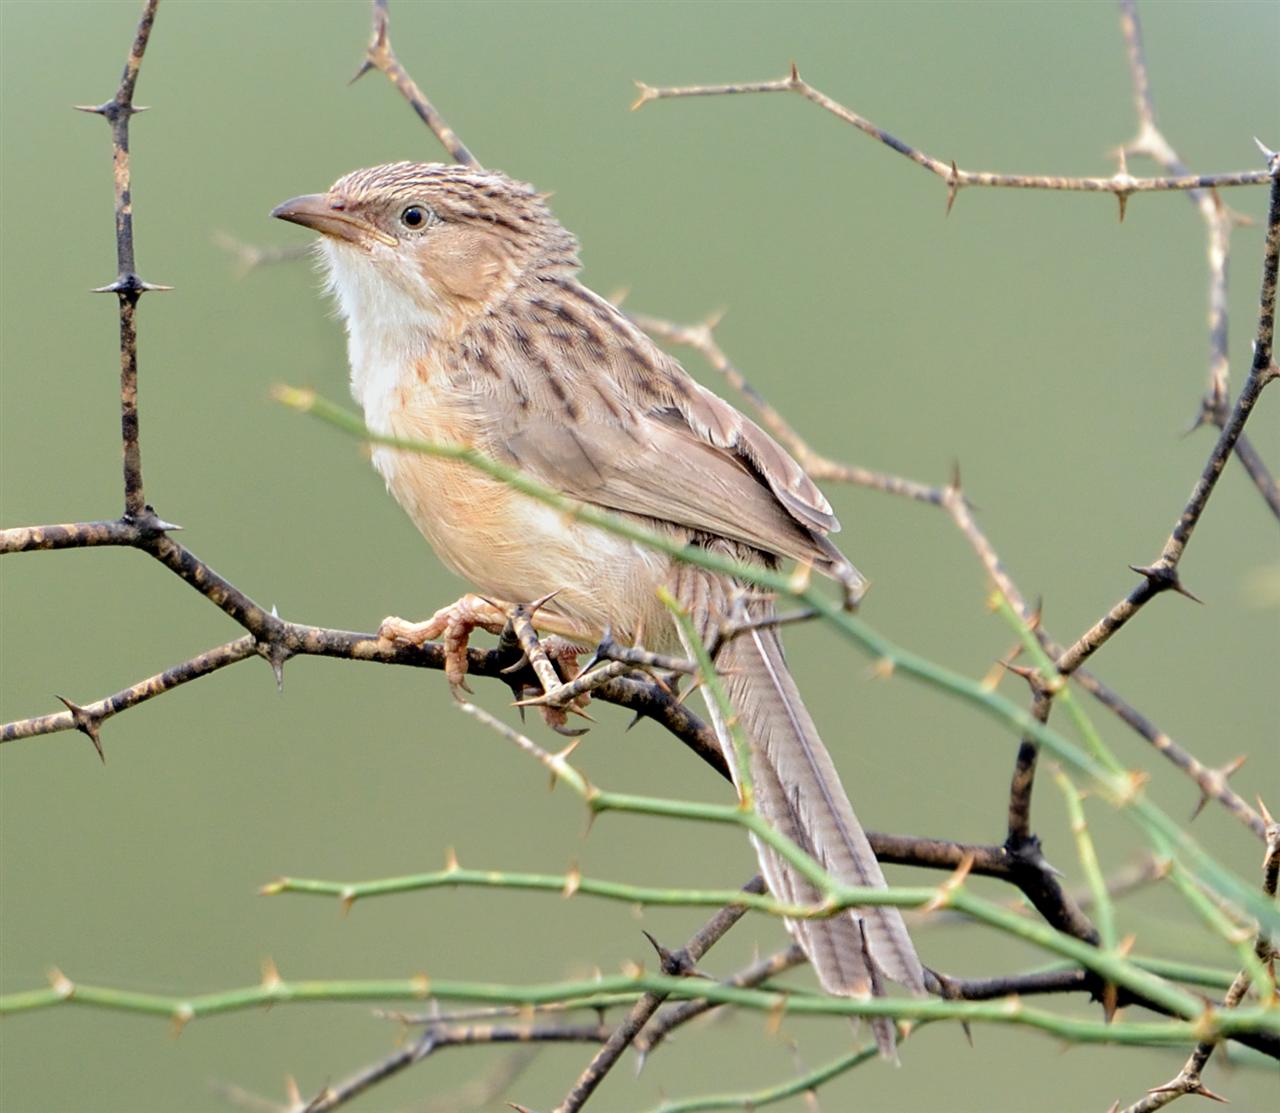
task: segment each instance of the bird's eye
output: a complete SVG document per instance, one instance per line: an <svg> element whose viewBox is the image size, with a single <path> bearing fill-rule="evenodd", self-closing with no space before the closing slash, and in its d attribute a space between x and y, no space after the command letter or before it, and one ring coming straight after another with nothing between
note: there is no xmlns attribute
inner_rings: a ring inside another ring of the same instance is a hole
<svg viewBox="0 0 1280 1113"><path fill-rule="evenodd" d="M420 206L408 206L401 214L400 220L407 227L411 229L418 229L427 225L429 218L428 210Z"/></svg>

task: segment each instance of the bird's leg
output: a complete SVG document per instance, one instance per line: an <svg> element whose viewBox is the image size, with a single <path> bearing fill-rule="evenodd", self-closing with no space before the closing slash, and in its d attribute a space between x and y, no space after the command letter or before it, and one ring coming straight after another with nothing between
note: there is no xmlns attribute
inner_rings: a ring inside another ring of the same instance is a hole
<svg viewBox="0 0 1280 1113"><path fill-rule="evenodd" d="M580 642L562 637L539 638L534 623L538 611L552 597L548 596L529 604L518 605L511 611L511 626L524 657L535 673L542 688L542 693L532 699L518 701L519 706L535 705L540 707L547 725L559 733L574 736L585 732L567 728L568 711L590 720L582 708L587 698L585 694L574 693L563 698L555 698L565 687L563 676L577 674L577 657L583 651Z"/></svg>

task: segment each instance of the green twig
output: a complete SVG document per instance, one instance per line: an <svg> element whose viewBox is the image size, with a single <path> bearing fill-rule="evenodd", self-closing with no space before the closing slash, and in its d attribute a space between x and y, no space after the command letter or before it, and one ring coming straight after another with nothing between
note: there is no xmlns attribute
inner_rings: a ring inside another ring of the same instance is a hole
<svg viewBox="0 0 1280 1113"><path fill-rule="evenodd" d="M956 875L935 889L870 889L840 884L791 841L773 829L758 814L733 807L608 792L590 783L568 760L570 749L552 755L522 734L471 703L463 703L460 708L535 757L584 799L594 814L610 810L732 824L743 827L789 860L824 896L819 906L801 906L808 916L831 915L844 908L867 905L955 909L1011 935L1075 961L1110 982L1129 989L1177 1015L1190 1018L1200 1013L1200 999L1138 968L1116 952L1103 950L968 892ZM779 904L773 910L780 914L791 914Z"/></svg>
<svg viewBox="0 0 1280 1113"><path fill-rule="evenodd" d="M472 450L463 447L379 436L371 433L357 416L307 390L279 386L274 393L278 400L368 442L465 462L569 516L663 552L678 560L723 573L803 602L846 637L885 665L888 671L897 671L952 694L1037 741L1072 770L1095 781L1107 799L1140 827L1159 854L1172 856L1176 853L1201 882L1256 917L1264 930L1280 931L1280 911L1247 883L1212 858L1170 818L1143 796L1140 780L1110 767L1113 762L1095 757L1017 705L975 681L899 647L814 587L800 587L792 578L759 565L746 565L700 547L681 545L624 518L572 500Z"/></svg>
<svg viewBox="0 0 1280 1113"><path fill-rule="evenodd" d="M660 601L667 607L682 635L682 640L698 665L700 679L708 694L708 702L713 705L724 728L729 734L734 751L736 778L741 807L747 811L755 811L753 780L748 742L722 684L718 673L700 633L696 628L687 609L670 591L663 587L658 592Z"/></svg>
<svg viewBox="0 0 1280 1113"><path fill-rule="evenodd" d="M813 1070L807 1072L787 1082L755 1091L712 1095L672 1102L666 1101L653 1109L652 1113L703 1113L714 1110L738 1109L751 1110L799 1095L807 1094L827 1082L869 1061L877 1059L879 1052L877 1046L871 1043Z"/></svg>
<svg viewBox="0 0 1280 1113"><path fill-rule="evenodd" d="M1032 629L1003 592L996 589L992 597L996 611L1016 632L1024 650L1034 663L1040 674L1040 681L1051 694L1053 699L1064 707L1084 742L1089 753L1101 764L1118 776L1125 776L1128 771L1105 743L1080 703L1075 699L1067 678L1058 674L1054 661L1049 657Z"/></svg>
<svg viewBox="0 0 1280 1113"><path fill-rule="evenodd" d="M1234 950L1251 982L1262 996L1268 996L1269 987L1274 987L1274 979L1256 953L1255 946L1256 933L1252 928L1238 925L1220 908L1202 888L1197 878L1191 875L1175 862L1169 874L1170 880L1210 929Z"/></svg>
<svg viewBox="0 0 1280 1113"><path fill-rule="evenodd" d="M860 999L741 988L705 980L656 974L618 975L524 986L453 980L434 980L424 975L395 979L287 981L273 972L257 984L194 996L150 994L76 983L56 971L51 987L0 996L0 1016L61 1006L85 1006L167 1018L180 1027L192 1020L268 1006L308 1002L383 1002L433 999L535 1006L559 1002L585 1009L630 1002L645 992L661 993L678 1000L705 1000L771 1014L866 1017L886 1016L902 1020L951 1020L1019 1025L1037 1029L1074 1042L1177 1046L1207 1038L1215 1039L1262 1031L1280 1034L1280 1013L1263 1007L1197 1014L1194 1019L1113 1023L1060 1015L1026 1005L1021 999L981 1002L893 997Z"/></svg>
<svg viewBox="0 0 1280 1113"><path fill-rule="evenodd" d="M1106 878L1099 863L1093 841L1089 834L1084 813L1082 796L1062 769L1054 769L1054 777L1063 795L1072 832L1076 843L1077 853L1088 888L1092 896L1096 923L1102 948L1110 951L1116 948L1115 906L1109 893Z"/></svg>

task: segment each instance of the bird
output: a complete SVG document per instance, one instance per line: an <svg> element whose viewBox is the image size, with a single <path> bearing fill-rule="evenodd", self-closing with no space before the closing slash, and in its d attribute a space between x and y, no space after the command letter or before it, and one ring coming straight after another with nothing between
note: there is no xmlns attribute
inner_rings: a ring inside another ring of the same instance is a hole
<svg viewBox="0 0 1280 1113"><path fill-rule="evenodd" d="M581 283L578 240L554 217L545 194L498 171L462 164L401 162L352 171L323 192L285 200L271 215L317 232L321 264L347 333L351 389L370 431L383 437L468 447L577 502L622 516L676 542L772 569L790 560L834 578L855 601L865 581L829 537L840 527L829 503L800 465L762 428L693 378L617 307ZM696 634L710 640L737 614L742 632L720 645L715 664L735 720L745 736L755 808L842 883L884 889L882 871L786 663L771 601L725 573L710 571L562 513L465 462L376 444L371 459L393 495L442 560L476 590L422 623L387 618L379 635L405 643L445 637L451 683L461 683L466 636L477 626L500 629L510 605L545 598L538 622L584 646L604 635L659 651L689 647L659 594L664 587L692 617ZM927 976L897 907L865 905L828 917L787 920L827 993L865 998L885 995L887 979L923 996ZM776 900L794 906L821 903L819 889L766 844L754 842L764 878ZM736 785L743 781L727 721L713 699L708 710ZM894 1055L894 1024L882 1016L872 1023L882 1053Z"/></svg>

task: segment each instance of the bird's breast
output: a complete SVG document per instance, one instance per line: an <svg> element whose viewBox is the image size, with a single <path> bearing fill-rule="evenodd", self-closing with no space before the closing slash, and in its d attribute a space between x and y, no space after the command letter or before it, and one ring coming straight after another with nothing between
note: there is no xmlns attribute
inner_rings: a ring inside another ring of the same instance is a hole
<svg viewBox="0 0 1280 1113"><path fill-rule="evenodd" d="M599 635L608 625L621 639L668 628L669 620L655 591L669 576L670 558L575 519L572 515L520 493L464 461L378 445L372 459L391 492L445 564L489 598L525 603L553 592L559 593L549 606ZM472 426L465 400L455 399L444 377L420 367L414 375L399 373L386 411L387 433L397 439L463 446L485 452L494 434Z"/></svg>

